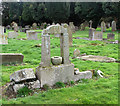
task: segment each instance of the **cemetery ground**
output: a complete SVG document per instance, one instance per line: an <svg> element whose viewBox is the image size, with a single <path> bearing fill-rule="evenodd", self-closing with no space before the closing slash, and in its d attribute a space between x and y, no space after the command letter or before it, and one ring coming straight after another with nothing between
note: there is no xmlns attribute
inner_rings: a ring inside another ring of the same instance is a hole
<svg viewBox="0 0 120 106"><path fill-rule="evenodd" d="M73 46L69 48L70 52L70 58L71 62L75 65L75 68L79 68L80 72L93 69L97 70L101 70L104 74L104 78L98 78L94 77L91 79L80 80L78 83L73 84L73 86L59 88L57 89L50 89L46 91L40 91L35 93L31 96L21 97L9 99L7 97L3 97L2 99L2 103L5 104L118 104L118 63L116 62L109 63L101 62L85 61L78 59L72 59L73 55L73 51L76 49L80 50L81 54L85 53L88 55L92 55L105 56L114 58L118 60L118 44L111 44L104 41L92 41L80 39L74 39L76 37L84 37L82 38L88 37L89 32L87 27L85 31L77 31L73 34ZM17 39L8 39L8 45L2 45L2 53L22 53L24 56L24 60L22 64L17 64L13 65L13 64L6 65L2 65L2 85L4 85L10 81L10 80L9 76L14 72L21 69L28 68L33 68L35 69L39 64L41 60L41 47L35 45L41 44L41 35L42 34L38 33L40 40L17 40L21 38L26 38L26 34L22 32L19 32L19 35ZM52 34L50 39L51 43L51 57L54 56L60 56L60 38L55 38ZM107 38L107 33L111 32L111 29L107 29L107 31L103 33L103 38ZM115 40L118 40L118 34L116 30L115 35ZM102 30L99 28L97 28L97 32L98 31ZM6 34L7 36L8 31L8 29ZM42 30L38 30L36 31L40 31Z"/></svg>

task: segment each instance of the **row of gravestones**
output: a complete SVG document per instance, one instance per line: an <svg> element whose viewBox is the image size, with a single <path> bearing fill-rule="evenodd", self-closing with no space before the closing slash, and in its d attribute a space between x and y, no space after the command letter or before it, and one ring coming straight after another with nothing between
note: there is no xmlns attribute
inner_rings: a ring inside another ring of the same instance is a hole
<svg viewBox="0 0 120 106"><path fill-rule="evenodd" d="M89 28L92 28L92 20L90 20L89 23L86 21L80 25L79 29L82 31L84 30L86 29L84 28L89 26ZM110 23L105 23L103 20L101 23L101 31L104 32L106 31L106 28L110 28ZM113 20L111 24L112 30L113 31L117 30L116 29L116 22L114 21Z"/></svg>
<svg viewBox="0 0 120 106"><path fill-rule="evenodd" d="M103 32L101 31L97 31L93 28L89 28L89 40L103 40ZM107 39L111 39L114 40L115 38L115 34L111 33L108 33L107 35Z"/></svg>

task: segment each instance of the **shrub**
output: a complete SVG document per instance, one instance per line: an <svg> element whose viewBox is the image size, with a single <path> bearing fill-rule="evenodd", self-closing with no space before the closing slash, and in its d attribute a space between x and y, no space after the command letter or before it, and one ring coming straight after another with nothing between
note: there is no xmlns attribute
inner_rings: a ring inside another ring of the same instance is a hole
<svg viewBox="0 0 120 106"><path fill-rule="evenodd" d="M31 90L27 87L26 86L22 88L17 91L17 97L23 97L28 96L31 92L32 94L32 90Z"/></svg>
<svg viewBox="0 0 120 106"><path fill-rule="evenodd" d="M66 85L62 82L57 82L56 84L55 82L55 87L58 88L66 87L64 86Z"/></svg>
<svg viewBox="0 0 120 106"><path fill-rule="evenodd" d="M44 85L43 86L44 91L45 90L49 90L51 88L46 84Z"/></svg>

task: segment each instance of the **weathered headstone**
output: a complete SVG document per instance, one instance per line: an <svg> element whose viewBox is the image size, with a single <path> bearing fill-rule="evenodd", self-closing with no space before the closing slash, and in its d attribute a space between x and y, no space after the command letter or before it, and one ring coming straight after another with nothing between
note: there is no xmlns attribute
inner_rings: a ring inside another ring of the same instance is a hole
<svg viewBox="0 0 120 106"><path fill-rule="evenodd" d="M89 23L89 27L92 28L92 20L90 20Z"/></svg>
<svg viewBox="0 0 120 106"><path fill-rule="evenodd" d="M115 34L111 33L108 33L107 35L107 39L111 39L114 40L115 38Z"/></svg>
<svg viewBox="0 0 120 106"><path fill-rule="evenodd" d="M112 21L112 31L116 31L116 22L114 21Z"/></svg>
<svg viewBox="0 0 120 106"><path fill-rule="evenodd" d="M18 37L18 33L16 32L11 31L9 32L8 33L8 38L17 38Z"/></svg>
<svg viewBox="0 0 120 106"><path fill-rule="evenodd" d="M37 23L33 23L32 26L33 30L36 30L37 28Z"/></svg>
<svg viewBox="0 0 120 106"><path fill-rule="evenodd" d="M27 30L27 39L30 40L38 40L37 32L31 30Z"/></svg>
<svg viewBox="0 0 120 106"><path fill-rule="evenodd" d="M94 30L95 31L97 31L93 28L89 28L89 39L92 40Z"/></svg>
<svg viewBox="0 0 120 106"><path fill-rule="evenodd" d="M18 24L16 22L12 22L11 24L14 29L15 32L18 32Z"/></svg>
<svg viewBox="0 0 120 106"><path fill-rule="evenodd" d="M73 23L74 22L69 22L69 25L72 31L72 33L75 33L75 27Z"/></svg>
<svg viewBox="0 0 120 106"><path fill-rule="evenodd" d="M83 22L80 26L80 30L83 31L85 30L85 26Z"/></svg>
<svg viewBox="0 0 120 106"><path fill-rule="evenodd" d="M106 25L104 21L102 21L101 24L101 31L104 32L106 31Z"/></svg>
<svg viewBox="0 0 120 106"><path fill-rule="evenodd" d="M80 55L80 51L77 49L75 49L73 53L73 57L81 56Z"/></svg>
<svg viewBox="0 0 120 106"><path fill-rule="evenodd" d="M99 31L94 31L93 33L92 40L103 40L103 33Z"/></svg>
<svg viewBox="0 0 120 106"><path fill-rule="evenodd" d="M68 23L67 25L66 23L61 25L65 28L67 28L67 29L69 36L69 46L72 46L72 31L70 26L68 26Z"/></svg>
<svg viewBox="0 0 120 106"><path fill-rule="evenodd" d="M24 56L20 53L0 53L0 58L2 61L1 65L2 64L6 64L9 63L7 64L12 63L22 63L23 61Z"/></svg>
<svg viewBox="0 0 120 106"><path fill-rule="evenodd" d="M4 27L0 26L0 44L8 44L8 42L7 35L4 35Z"/></svg>

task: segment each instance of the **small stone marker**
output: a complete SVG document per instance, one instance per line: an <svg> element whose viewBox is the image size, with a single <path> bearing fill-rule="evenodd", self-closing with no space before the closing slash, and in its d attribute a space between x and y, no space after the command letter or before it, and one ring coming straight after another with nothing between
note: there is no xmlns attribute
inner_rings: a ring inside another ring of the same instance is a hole
<svg viewBox="0 0 120 106"><path fill-rule="evenodd" d="M112 21L112 31L115 31L116 29L116 22L114 21Z"/></svg>
<svg viewBox="0 0 120 106"><path fill-rule="evenodd" d="M77 49L75 49L73 53L74 58L75 57L80 56L80 51Z"/></svg>
<svg viewBox="0 0 120 106"><path fill-rule="evenodd" d="M38 40L37 33L37 32L31 30L27 30L27 39L30 40Z"/></svg>
<svg viewBox="0 0 120 106"><path fill-rule="evenodd" d="M111 33L108 33L107 35L107 39L111 39L114 40L115 38L115 34Z"/></svg>
<svg viewBox="0 0 120 106"><path fill-rule="evenodd" d="M11 31L9 32L8 33L8 38L17 38L18 34L19 33Z"/></svg>
<svg viewBox="0 0 120 106"><path fill-rule="evenodd" d="M93 33L92 40L103 40L103 33L99 31L94 31Z"/></svg>
<svg viewBox="0 0 120 106"><path fill-rule="evenodd" d="M102 21L101 24L101 31L104 32L106 31L106 25L104 21Z"/></svg>
<svg viewBox="0 0 120 106"><path fill-rule="evenodd" d="M15 63L22 63L23 62L23 58L24 58L23 54L19 53L0 53L0 60L3 60L1 61L0 62L3 62L1 64Z"/></svg>

